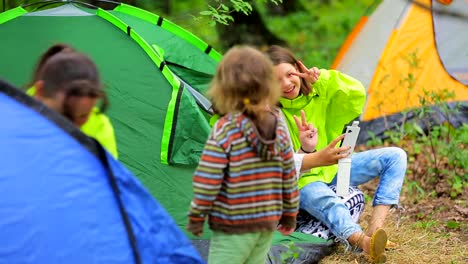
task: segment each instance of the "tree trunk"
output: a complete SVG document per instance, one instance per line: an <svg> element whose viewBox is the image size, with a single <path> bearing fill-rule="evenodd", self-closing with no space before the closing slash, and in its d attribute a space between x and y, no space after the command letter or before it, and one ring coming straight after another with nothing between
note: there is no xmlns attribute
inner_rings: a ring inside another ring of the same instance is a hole
<svg viewBox="0 0 468 264"><path fill-rule="evenodd" d="M292 13L304 10L306 10L305 8L300 1L301 0L283 0L282 3L278 3L278 5L277 5L270 1L267 4L267 6L268 14L272 15L281 16L285 16Z"/></svg>
<svg viewBox="0 0 468 264"><path fill-rule="evenodd" d="M169 15L170 15L172 10L171 9L171 1L169 0L165 0L163 1L158 1L155 5L161 9L164 14Z"/></svg>
<svg viewBox="0 0 468 264"><path fill-rule="evenodd" d="M7 11L7 10L15 8L22 5L23 4L27 4L31 1L23 1L25 2L18 0L0 0L2 4L2 9L1 7L0 12Z"/></svg>
<svg viewBox="0 0 468 264"><path fill-rule="evenodd" d="M216 28L221 46L226 50L231 47L237 44L247 44L261 48L262 46L275 44L280 45L284 45L287 43L275 35L267 28L261 16L253 2L248 2L252 5L253 9L250 15L246 15L241 12L236 12L230 13L235 21L230 22L228 26L217 23Z"/></svg>

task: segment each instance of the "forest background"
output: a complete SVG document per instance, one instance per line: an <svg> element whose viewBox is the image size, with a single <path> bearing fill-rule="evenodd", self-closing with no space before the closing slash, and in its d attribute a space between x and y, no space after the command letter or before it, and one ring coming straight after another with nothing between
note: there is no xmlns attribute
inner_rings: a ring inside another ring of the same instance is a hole
<svg viewBox="0 0 468 264"><path fill-rule="evenodd" d="M386 226L392 240L398 243L399 247L388 254L388 263L468 263L468 209L467 205L468 169L468 125L456 130L445 124L440 124L432 133L422 135L417 128L410 132L406 126L389 132L389 140L374 139L356 149L360 151L372 148L392 145L401 147L407 151L409 164L401 198L401 205L404 210L395 212ZM234 44L251 44L261 49L272 44L278 44L289 47L308 67L316 66L320 68L330 67L343 42L362 16L370 14L382 0L256 0L252 1L232 0L165 0L161 1L145 0L127 0L122 2L143 8L166 18L193 33L222 53ZM333 254L324 259L322 263L367 263L363 255L346 252L340 245ZM365 193L367 203L365 212L360 221L364 227L369 216L372 197L377 182L372 182L360 187ZM0 11L8 10L22 4L37 2L36 0L0 0ZM88 2L106 8L116 6L93 0ZM435 101L443 98L431 98Z"/></svg>

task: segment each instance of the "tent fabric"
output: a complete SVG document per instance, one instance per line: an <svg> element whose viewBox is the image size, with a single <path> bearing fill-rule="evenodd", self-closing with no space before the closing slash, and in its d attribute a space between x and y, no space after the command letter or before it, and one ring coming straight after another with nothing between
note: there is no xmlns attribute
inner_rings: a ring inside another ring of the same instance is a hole
<svg viewBox="0 0 468 264"><path fill-rule="evenodd" d="M460 56L460 47L464 47L465 55L468 45L468 38L465 33L468 27L468 5L466 1L454 1L448 5L436 5L437 9L432 11L433 19L435 40L438 52L442 63L449 74L458 81L468 86L468 63L466 62L467 56ZM445 15L448 13L457 14L457 16ZM436 10L444 11L446 13L436 12Z"/></svg>
<svg viewBox="0 0 468 264"><path fill-rule="evenodd" d="M424 0L419 2L400 0L384 0L371 15L358 34L351 34L343 48L334 63L335 68L362 81L367 89L367 101L361 119L364 130L370 129L366 124L373 122L372 127L383 127L387 130L402 121L397 118L402 116L402 112L418 109L420 105L420 97L428 96L424 93L440 93L445 90L454 93L454 98L446 98L445 103L466 105L468 101L468 90L465 79L468 74L468 55L466 48L468 41L468 34L462 34L468 27L468 3L463 0L456 0L447 5L443 5L436 1ZM457 123L465 123L468 117L461 114L457 116ZM361 133L358 143L364 143L369 136L365 133ZM378 137L384 136L371 130Z"/></svg>
<svg viewBox="0 0 468 264"><path fill-rule="evenodd" d="M0 44L0 77L19 87L28 83L36 61L40 54L54 43L68 43L76 49L89 55L96 63L109 98L110 106L106 112L114 127L119 153L119 160L133 172L170 213L181 227L185 225L187 208L192 196L192 174L210 129L206 113L198 107L196 100L181 83L167 65L163 70L166 75L160 70L162 63L156 64L152 57L158 57L160 61L164 61L148 43L151 50L145 50L133 38L138 34L137 26L131 25L131 35L96 14L109 12L68 5L69 9L73 8L91 15L77 16L58 15L53 10L54 16L26 16L27 12L20 7L0 14L0 34L5 37ZM166 33L167 38L184 40L172 33ZM214 62L203 70L215 72ZM156 24L146 24L155 30L161 30ZM210 56L200 49L197 56ZM177 50L165 51L167 56ZM166 153L165 163L161 153ZM125 23L119 18L116 23ZM171 75L172 79L168 80L167 75Z"/></svg>
<svg viewBox="0 0 468 264"><path fill-rule="evenodd" d="M388 130L389 124L399 124L404 119L408 122L413 122L423 129L424 133L428 133L430 128L434 125L440 124L447 122L456 128L462 127L464 125L468 124L468 104L452 103L447 103L446 109L450 112L458 112L458 115L448 115L438 107L431 107L429 111L432 112L427 116L426 120L421 120L418 113L414 110L403 113L394 114L386 117L381 117L365 122L360 125L362 131L372 131L373 134L361 133L358 138L358 143L364 144L369 140L371 140L375 137L382 139L386 139L385 134ZM430 127L426 127L428 123Z"/></svg>
<svg viewBox="0 0 468 264"><path fill-rule="evenodd" d="M154 160L173 164L192 165L198 163L198 154L207 136L210 126L203 126L206 117L204 112L191 106L196 102L187 91L178 91L180 83L168 67L161 66L163 60L145 39L136 31L137 25L133 21L139 19L123 14L119 14L132 22L131 39L128 38L126 21L119 18L111 12L100 9L96 11L84 8L79 9L69 3L68 8L43 13L39 15L28 15L20 16L2 24L2 33L12 36L2 45L2 50L10 55L5 55L7 59L19 60L24 61L26 67L9 69L5 74L11 82L19 86L24 85L26 76L24 68L32 70L35 60L42 51L52 44L58 42L71 43L75 48L88 54L95 60L101 71L110 96L111 102L115 101L109 110L110 117L117 129L116 134L125 134L126 138L130 131L124 132L114 114L122 117L122 113L126 113L128 120L133 120L137 123L136 127L154 130L155 126L145 126L146 120L142 120L142 115L133 117L131 112L115 109L121 106L126 108L144 104L146 108L159 108L160 114L165 118L158 118L165 127L160 140L159 149L153 144L156 153ZM185 43L180 49L193 51L192 57L197 63L204 64L205 72L214 72L216 62L203 63L211 58L203 51L198 50L198 55L193 48L187 48L191 43ZM161 35L161 28L146 22L147 35L153 35L172 40L166 45L171 46L177 41L184 42L174 34L169 32ZM24 53L12 53L8 51L19 42L29 43L34 39L34 45L30 45ZM179 107L198 110L190 112L184 112L192 123L184 119L177 123L173 123L173 119L177 119L178 111L175 107ZM115 87L125 87L135 87L125 91L125 99L121 98L122 93L116 91ZM203 92L207 85L208 79L198 81L203 88L197 88ZM5 12L4 16L8 16L9 12L22 14L19 8ZM165 52L166 57L178 52L170 49ZM128 149L125 142L119 142L119 136L117 135L118 145ZM74 16L66 16L73 9L77 10ZM65 14L59 16L59 10L67 10ZM158 70L164 74L151 74ZM155 132L145 133L152 136ZM209 58L201 60L202 56ZM54 15L48 17L49 12Z"/></svg>
<svg viewBox="0 0 468 264"><path fill-rule="evenodd" d="M0 132L0 159L2 163L0 192L3 196L0 200L0 235L4 241L9 241L0 250L0 263L205 263L198 253L170 216L134 176L108 153L103 156L106 160L100 160L98 154L100 150L104 151L100 145L83 134L68 121L18 89L0 81L0 121L2 125ZM114 177L117 189L112 188L110 178L111 172ZM125 214L131 224L126 228L123 220ZM137 247L132 249L132 237ZM119 202L123 208L123 215L119 208Z"/></svg>

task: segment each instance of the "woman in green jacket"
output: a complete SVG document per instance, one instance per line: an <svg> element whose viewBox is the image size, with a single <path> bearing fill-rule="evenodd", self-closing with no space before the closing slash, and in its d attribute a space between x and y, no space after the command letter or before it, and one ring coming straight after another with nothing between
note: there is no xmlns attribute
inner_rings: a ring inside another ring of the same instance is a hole
<svg viewBox="0 0 468 264"><path fill-rule="evenodd" d="M42 54L34 71L32 80L26 93L35 97L50 107L60 108L61 110L68 109L66 113L62 112L64 114L87 135L94 138L116 158L118 157L116 141L113 127L109 119L104 113L107 103L107 99L101 85L96 66L91 60L82 54L83 58L79 59L75 58L61 59L59 65L53 70L67 78L64 82L71 83L78 81L78 77L85 81L89 81L92 77L92 81L85 84L81 87L76 87L72 90L66 92L65 97L57 97L59 90L67 89L66 85L55 87L53 93L45 90L51 90L50 86L44 80L44 68L47 62L59 54L68 53L73 53L74 49L67 45L63 44L55 44ZM98 101L103 102L100 108L96 107ZM53 75L55 73L50 71L52 66L49 65L49 74ZM56 104L64 104L65 108ZM69 65L73 63L76 65Z"/></svg>
<svg viewBox="0 0 468 264"><path fill-rule="evenodd" d="M315 168L301 175L299 182L300 194L300 207L324 223L339 240L353 245L362 249L376 262L383 262L386 258L384 250L387 245L387 236L382 227L390 208L399 204L399 197L407 166L406 154L401 148L389 147L355 153L352 156L350 185L355 186L362 184L380 176L380 181L375 194L373 204L373 211L367 232L363 232L360 226L353 221L347 207L341 202L341 198L334 193L329 186L336 183L337 166ZM344 126L361 114L365 101L366 92L363 86L358 80L337 71L305 67L289 50L278 46L271 46L266 53L275 66L276 75L281 84L283 96L280 100L280 105L288 125L295 150L301 152L311 152L322 149L341 133ZM301 145L301 136L306 130L310 130L310 124L317 128L318 142L316 146L312 144ZM293 116L301 116L301 110L305 113L305 120L303 128L297 126Z"/></svg>

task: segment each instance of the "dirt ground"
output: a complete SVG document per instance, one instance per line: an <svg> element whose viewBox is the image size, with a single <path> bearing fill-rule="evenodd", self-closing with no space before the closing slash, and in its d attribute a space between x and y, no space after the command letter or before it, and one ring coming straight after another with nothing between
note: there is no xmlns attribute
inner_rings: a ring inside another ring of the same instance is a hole
<svg viewBox="0 0 468 264"><path fill-rule="evenodd" d="M388 234L391 241L396 242L399 246L398 248L387 252L387 263L446 263L457 264L468 263L468 229L466 212L460 213L456 208L466 207L466 201L450 201L444 200L436 203L430 202L426 202L413 206L414 210L407 210L402 212L398 221L398 212L393 211L384 227ZM346 252L344 247L340 245L336 249L335 253L323 259L320 263L326 264L349 263L370 263L364 255L350 252ZM367 227L367 222L370 216L371 203L367 202L365 211L360 221L363 228ZM436 212L424 220L419 220L416 211L427 212ZM453 219L460 219L462 214L465 215L458 226L451 224ZM448 208L440 210L438 208Z"/></svg>
<svg viewBox="0 0 468 264"><path fill-rule="evenodd" d="M387 252L387 263L444 263L457 264L468 263L468 192L465 187L462 194L454 198L450 196L450 187L445 176L430 177L427 162L423 155L409 156L409 160L407 178L401 194L400 204L404 210L399 211L393 209L384 227L392 241L397 243L400 247ZM323 259L320 263L326 264L345 263L369 263L366 257L362 254L346 252L344 247L339 244L333 254ZM377 185L377 180L359 187L367 196L366 208L360 220L360 224L365 230L371 211L371 202L373 194ZM461 172L466 174L468 169L464 168ZM359 150L363 150L366 148L361 146Z"/></svg>

